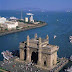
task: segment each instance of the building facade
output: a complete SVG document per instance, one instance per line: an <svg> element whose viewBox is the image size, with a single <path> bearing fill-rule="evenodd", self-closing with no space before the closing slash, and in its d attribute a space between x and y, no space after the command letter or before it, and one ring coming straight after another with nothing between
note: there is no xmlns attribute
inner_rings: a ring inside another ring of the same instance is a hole
<svg viewBox="0 0 72 72"><path fill-rule="evenodd" d="M25 22L28 22L28 17L25 17Z"/></svg>
<svg viewBox="0 0 72 72"><path fill-rule="evenodd" d="M7 28L10 29L16 29L17 25L18 27L18 22L6 22Z"/></svg>
<svg viewBox="0 0 72 72"><path fill-rule="evenodd" d="M6 18L2 17L0 17L0 23L5 23L6 22Z"/></svg>
<svg viewBox="0 0 72 72"><path fill-rule="evenodd" d="M18 22L6 21L5 23L1 23L0 26L5 29L11 30L12 29L16 29L17 25L18 27Z"/></svg>
<svg viewBox="0 0 72 72"><path fill-rule="evenodd" d="M11 22L12 21L14 21L19 20L15 17L10 17Z"/></svg>
<svg viewBox="0 0 72 72"><path fill-rule="evenodd" d="M35 34L35 38L31 39L30 39L28 35L27 37L27 41L20 43L20 47L19 45L20 51L20 60L22 61L26 61L28 63L32 61L33 62L39 66L40 67L45 67L49 69L54 67L57 63L57 52L59 48L58 46L53 45L49 44L49 39L48 34L45 39L41 39L41 37L37 38L37 34Z"/></svg>
<svg viewBox="0 0 72 72"><path fill-rule="evenodd" d="M30 22L34 22L33 15L31 15L30 18Z"/></svg>

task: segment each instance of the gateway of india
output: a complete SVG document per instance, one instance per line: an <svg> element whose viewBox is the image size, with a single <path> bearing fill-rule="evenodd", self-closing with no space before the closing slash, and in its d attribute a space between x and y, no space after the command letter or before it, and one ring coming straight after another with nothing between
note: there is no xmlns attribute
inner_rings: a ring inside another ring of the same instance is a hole
<svg viewBox="0 0 72 72"><path fill-rule="evenodd" d="M57 52L59 48L60 47L53 45L49 44L49 39L48 34L45 39L42 39L40 36L38 39L37 34L35 34L35 38L30 39L28 35L27 37L27 41L20 43L19 50L20 48L20 59L21 61L25 61L27 63L31 62L35 63L38 67L43 68L45 68L50 69L51 67L51 69L55 67L57 63Z"/></svg>

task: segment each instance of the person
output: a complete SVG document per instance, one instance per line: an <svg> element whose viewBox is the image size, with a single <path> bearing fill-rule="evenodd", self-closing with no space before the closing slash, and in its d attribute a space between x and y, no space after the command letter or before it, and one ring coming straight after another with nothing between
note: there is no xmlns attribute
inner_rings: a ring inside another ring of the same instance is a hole
<svg viewBox="0 0 72 72"><path fill-rule="evenodd" d="M28 66L26 66L26 71L28 68Z"/></svg>
<svg viewBox="0 0 72 72"><path fill-rule="evenodd" d="M32 72L32 68L29 70Z"/></svg>

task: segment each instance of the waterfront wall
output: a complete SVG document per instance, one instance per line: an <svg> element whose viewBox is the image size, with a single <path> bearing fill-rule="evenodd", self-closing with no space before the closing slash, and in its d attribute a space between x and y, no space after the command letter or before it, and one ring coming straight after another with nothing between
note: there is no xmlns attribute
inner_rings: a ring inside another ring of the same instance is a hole
<svg viewBox="0 0 72 72"><path fill-rule="evenodd" d="M42 23L44 24L40 24L30 27L18 30L8 31L4 32L0 32L0 36L6 35L9 34L18 32L28 30L40 27L47 25L46 23Z"/></svg>
<svg viewBox="0 0 72 72"><path fill-rule="evenodd" d="M67 60L62 64L55 70L54 71L54 72L58 72L70 61Z"/></svg>

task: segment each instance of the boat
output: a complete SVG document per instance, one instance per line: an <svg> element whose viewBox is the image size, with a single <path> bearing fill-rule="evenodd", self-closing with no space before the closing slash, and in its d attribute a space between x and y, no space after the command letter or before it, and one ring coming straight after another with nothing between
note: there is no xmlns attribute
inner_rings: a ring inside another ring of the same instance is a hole
<svg viewBox="0 0 72 72"><path fill-rule="evenodd" d="M71 41L72 37L72 36L70 36L69 38Z"/></svg>
<svg viewBox="0 0 72 72"><path fill-rule="evenodd" d="M70 57L70 61L72 61L72 54Z"/></svg>
<svg viewBox="0 0 72 72"><path fill-rule="evenodd" d="M65 68L65 72L72 72L72 65L70 68L66 69Z"/></svg>
<svg viewBox="0 0 72 72"><path fill-rule="evenodd" d="M70 43L72 43L72 36L69 37Z"/></svg>
<svg viewBox="0 0 72 72"><path fill-rule="evenodd" d="M54 39L58 36L54 35Z"/></svg>
<svg viewBox="0 0 72 72"><path fill-rule="evenodd" d="M8 60L13 57L12 52L10 52L7 50L0 53L3 55L3 56L5 60Z"/></svg>
<svg viewBox="0 0 72 72"><path fill-rule="evenodd" d="M72 43L72 40L70 40L70 43Z"/></svg>
<svg viewBox="0 0 72 72"><path fill-rule="evenodd" d="M59 21L58 18L57 21Z"/></svg>

